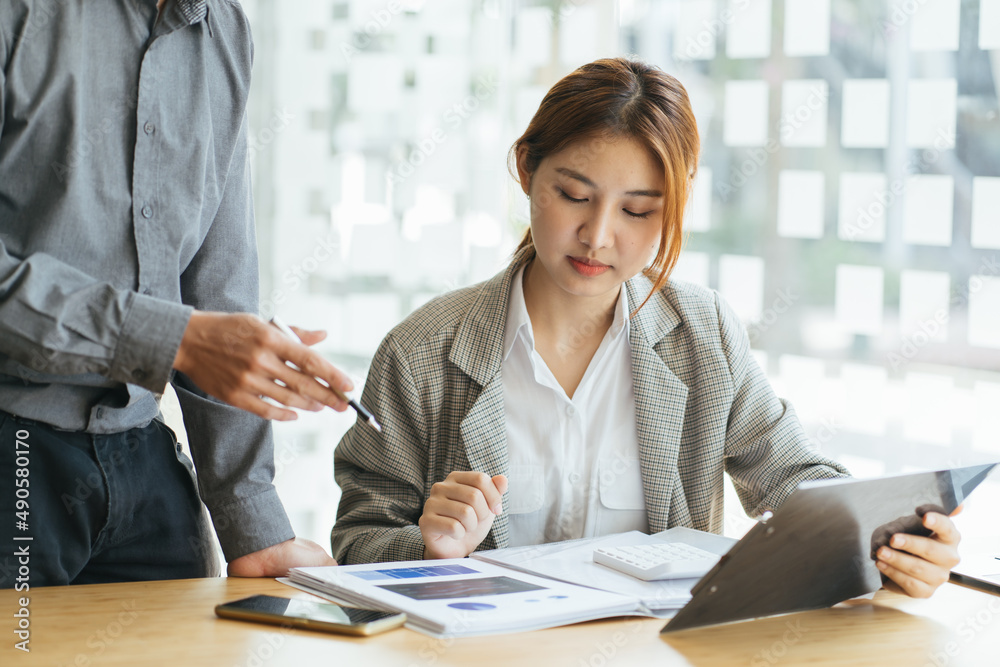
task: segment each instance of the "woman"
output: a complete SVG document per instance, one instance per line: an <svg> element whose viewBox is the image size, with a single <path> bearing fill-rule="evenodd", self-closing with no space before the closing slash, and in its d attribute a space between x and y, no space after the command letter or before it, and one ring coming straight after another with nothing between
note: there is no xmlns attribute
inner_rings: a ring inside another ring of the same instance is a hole
<svg viewBox="0 0 1000 667"><path fill-rule="evenodd" d="M729 307L713 291L667 279L681 248L683 214L699 154L699 137L686 92L677 80L648 65L610 58L580 68L554 85L510 153L522 188L531 201L531 226L507 270L487 282L440 296L410 316L385 338L373 361L362 400L382 421L383 434L358 424L345 435L335 453L335 477L343 492L332 539L335 558L342 563L462 557L477 549L512 546L638 530L654 532L680 525L721 533L723 513L723 472L730 472L747 513L755 516L778 506L802 480L847 476L845 468L813 453L793 409L777 398L751 355L747 333ZM949 518L933 514L938 538L906 537L911 554L887 548L882 570L913 595L928 595L944 581L956 555L957 534Z"/></svg>

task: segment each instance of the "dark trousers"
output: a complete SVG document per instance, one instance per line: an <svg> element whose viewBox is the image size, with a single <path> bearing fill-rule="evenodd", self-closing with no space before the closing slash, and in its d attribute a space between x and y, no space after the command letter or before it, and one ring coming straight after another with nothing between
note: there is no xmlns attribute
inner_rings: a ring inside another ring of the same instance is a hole
<svg viewBox="0 0 1000 667"><path fill-rule="evenodd" d="M219 567L205 509L199 498L192 463L181 451L172 431L156 419L144 427L106 436L59 430L51 426L0 412L0 588L96 583L218 576Z"/></svg>

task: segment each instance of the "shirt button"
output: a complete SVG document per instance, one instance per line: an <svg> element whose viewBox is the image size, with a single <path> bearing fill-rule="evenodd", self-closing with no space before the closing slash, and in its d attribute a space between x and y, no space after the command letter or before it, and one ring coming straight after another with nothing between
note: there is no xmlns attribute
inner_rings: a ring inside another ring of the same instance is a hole
<svg viewBox="0 0 1000 667"><path fill-rule="evenodd" d="M152 217L153 212L152 208L148 205L147 205L142 208L141 212L142 216L148 219Z"/></svg>
<svg viewBox="0 0 1000 667"><path fill-rule="evenodd" d="M98 419L102 418L104 412L103 408L98 408L96 409L95 414Z"/></svg>
<svg viewBox="0 0 1000 667"><path fill-rule="evenodd" d="M576 413L576 409L571 405L570 405L566 407L566 413L569 417L573 417Z"/></svg>
<svg viewBox="0 0 1000 667"><path fill-rule="evenodd" d="M144 131L147 135L152 135L155 131L155 125L151 122L146 122L143 127Z"/></svg>
<svg viewBox="0 0 1000 667"><path fill-rule="evenodd" d="M142 369L137 369L132 372L132 377L136 380L141 382L146 378L146 374Z"/></svg>

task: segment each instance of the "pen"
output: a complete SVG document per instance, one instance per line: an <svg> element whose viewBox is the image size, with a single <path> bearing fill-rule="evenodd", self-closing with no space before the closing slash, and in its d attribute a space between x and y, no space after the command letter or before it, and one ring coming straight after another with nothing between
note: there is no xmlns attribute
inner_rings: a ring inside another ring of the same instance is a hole
<svg viewBox="0 0 1000 667"><path fill-rule="evenodd" d="M375 429L379 432L382 431L381 427L372 414L372 413L357 401L347 396L341 391L335 387L330 386L320 378L316 378L318 382L328 387L342 400L343 400L371 425ZM276 315L269 321L284 334L296 342L303 343L298 335ZM295 366L288 361L289 365Z"/></svg>

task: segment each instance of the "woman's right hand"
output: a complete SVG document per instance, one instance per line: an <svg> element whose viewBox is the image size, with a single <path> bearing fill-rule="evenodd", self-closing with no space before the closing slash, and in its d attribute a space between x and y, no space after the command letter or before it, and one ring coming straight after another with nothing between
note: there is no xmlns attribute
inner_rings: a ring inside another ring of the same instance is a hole
<svg viewBox="0 0 1000 667"><path fill-rule="evenodd" d="M467 471L452 471L444 481L434 484L419 521L419 525L425 545L424 559L459 558L469 556L486 537L496 516L502 513L502 496L507 490L508 482L504 474L491 477L484 473Z"/></svg>

